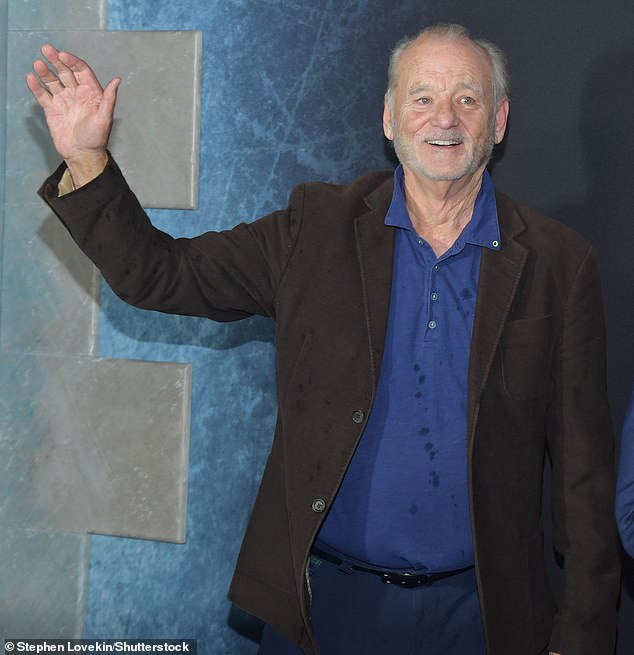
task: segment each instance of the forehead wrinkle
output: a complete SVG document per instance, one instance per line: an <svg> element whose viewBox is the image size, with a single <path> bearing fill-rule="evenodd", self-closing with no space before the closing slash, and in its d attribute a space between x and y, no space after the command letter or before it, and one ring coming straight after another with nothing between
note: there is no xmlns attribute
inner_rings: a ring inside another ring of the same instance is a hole
<svg viewBox="0 0 634 655"><path fill-rule="evenodd" d="M435 85L428 83L415 83L409 87L407 93L409 96L416 95L422 92L429 92L439 90L441 86L445 89L449 84ZM481 85L477 83L468 81L459 81L452 86L453 90L467 90L476 93L483 93L483 89Z"/></svg>
<svg viewBox="0 0 634 655"><path fill-rule="evenodd" d="M425 91L435 89L434 83L439 83L444 88L450 85L448 78L462 77L461 83L468 89L486 93L485 86L493 84L493 74L491 62L481 50L468 40L462 39L455 41L437 37L427 36L413 43L404 52L398 67L396 82L396 87L400 86L400 81L406 82L407 77L418 77L419 81L422 76L430 78L429 82L417 82L407 85L406 94L410 94L414 88ZM449 50L454 59L450 65L445 61L436 68L438 62L433 59L443 56ZM433 48L433 43L437 44L437 48Z"/></svg>

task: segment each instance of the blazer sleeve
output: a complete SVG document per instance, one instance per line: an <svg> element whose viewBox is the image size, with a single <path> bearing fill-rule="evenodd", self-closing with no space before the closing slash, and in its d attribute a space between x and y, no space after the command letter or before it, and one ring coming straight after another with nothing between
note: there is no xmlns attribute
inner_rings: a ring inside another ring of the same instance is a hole
<svg viewBox="0 0 634 655"><path fill-rule="evenodd" d="M629 556L634 558L634 387L621 436L616 498L616 519L622 543Z"/></svg>
<svg viewBox="0 0 634 655"><path fill-rule="evenodd" d="M552 459L552 488L555 549L563 556L564 581L549 649L566 655L611 655L614 647L620 568L618 541L613 513L615 484L613 436L606 387L604 323L599 278L594 253L590 248L576 270L564 305L562 326L554 353L554 395L549 418L549 448Z"/></svg>
<svg viewBox="0 0 634 655"><path fill-rule="evenodd" d="M58 197L58 184L65 170L64 164L46 180L38 192L63 223L84 253L93 261L116 294L125 301L138 307L172 313L206 317L219 321L237 320L255 314L274 317L275 295L292 252L299 229L303 196L302 187L293 192L289 208L269 215L250 224L242 223L231 230L206 233L194 238L175 238L153 227L115 162L110 158L107 167L100 176L88 184L66 195Z"/></svg>

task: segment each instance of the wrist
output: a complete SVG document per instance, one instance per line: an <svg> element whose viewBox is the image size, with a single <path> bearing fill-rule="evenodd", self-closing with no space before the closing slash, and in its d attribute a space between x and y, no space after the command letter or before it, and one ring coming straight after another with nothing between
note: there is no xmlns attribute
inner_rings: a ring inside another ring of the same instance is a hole
<svg viewBox="0 0 634 655"><path fill-rule="evenodd" d="M65 159L66 164L71 175L74 187L78 188L86 184L101 174L107 165L108 157L106 149L87 153L82 153L76 157Z"/></svg>

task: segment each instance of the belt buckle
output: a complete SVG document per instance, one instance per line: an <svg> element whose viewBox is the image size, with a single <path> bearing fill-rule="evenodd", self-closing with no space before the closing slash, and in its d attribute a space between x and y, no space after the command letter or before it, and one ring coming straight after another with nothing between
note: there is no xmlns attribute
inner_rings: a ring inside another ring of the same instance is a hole
<svg viewBox="0 0 634 655"><path fill-rule="evenodd" d="M433 577L426 575L417 575L409 573L386 573L388 572L382 574L382 581L386 584L393 584L396 586L403 588L414 588L422 586L430 586L433 582Z"/></svg>

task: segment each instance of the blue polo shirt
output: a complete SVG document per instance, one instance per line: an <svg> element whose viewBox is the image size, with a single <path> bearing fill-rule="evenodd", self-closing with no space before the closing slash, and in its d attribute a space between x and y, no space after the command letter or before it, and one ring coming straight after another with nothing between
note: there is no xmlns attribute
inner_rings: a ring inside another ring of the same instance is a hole
<svg viewBox="0 0 634 655"><path fill-rule="evenodd" d="M384 222L396 231L391 298L385 346L374 405L363 435L333 505L318 536L318 541L341 553L376 566L420 572L438 572L462 568L474 564L467 479L467 383L470 346L482 248L500 249L500 236L494 190L490 175L485 171L472 218L451 248L438 259L429 245L415 232L406 208L402 167L396 168L393 198Z"/></svg>

